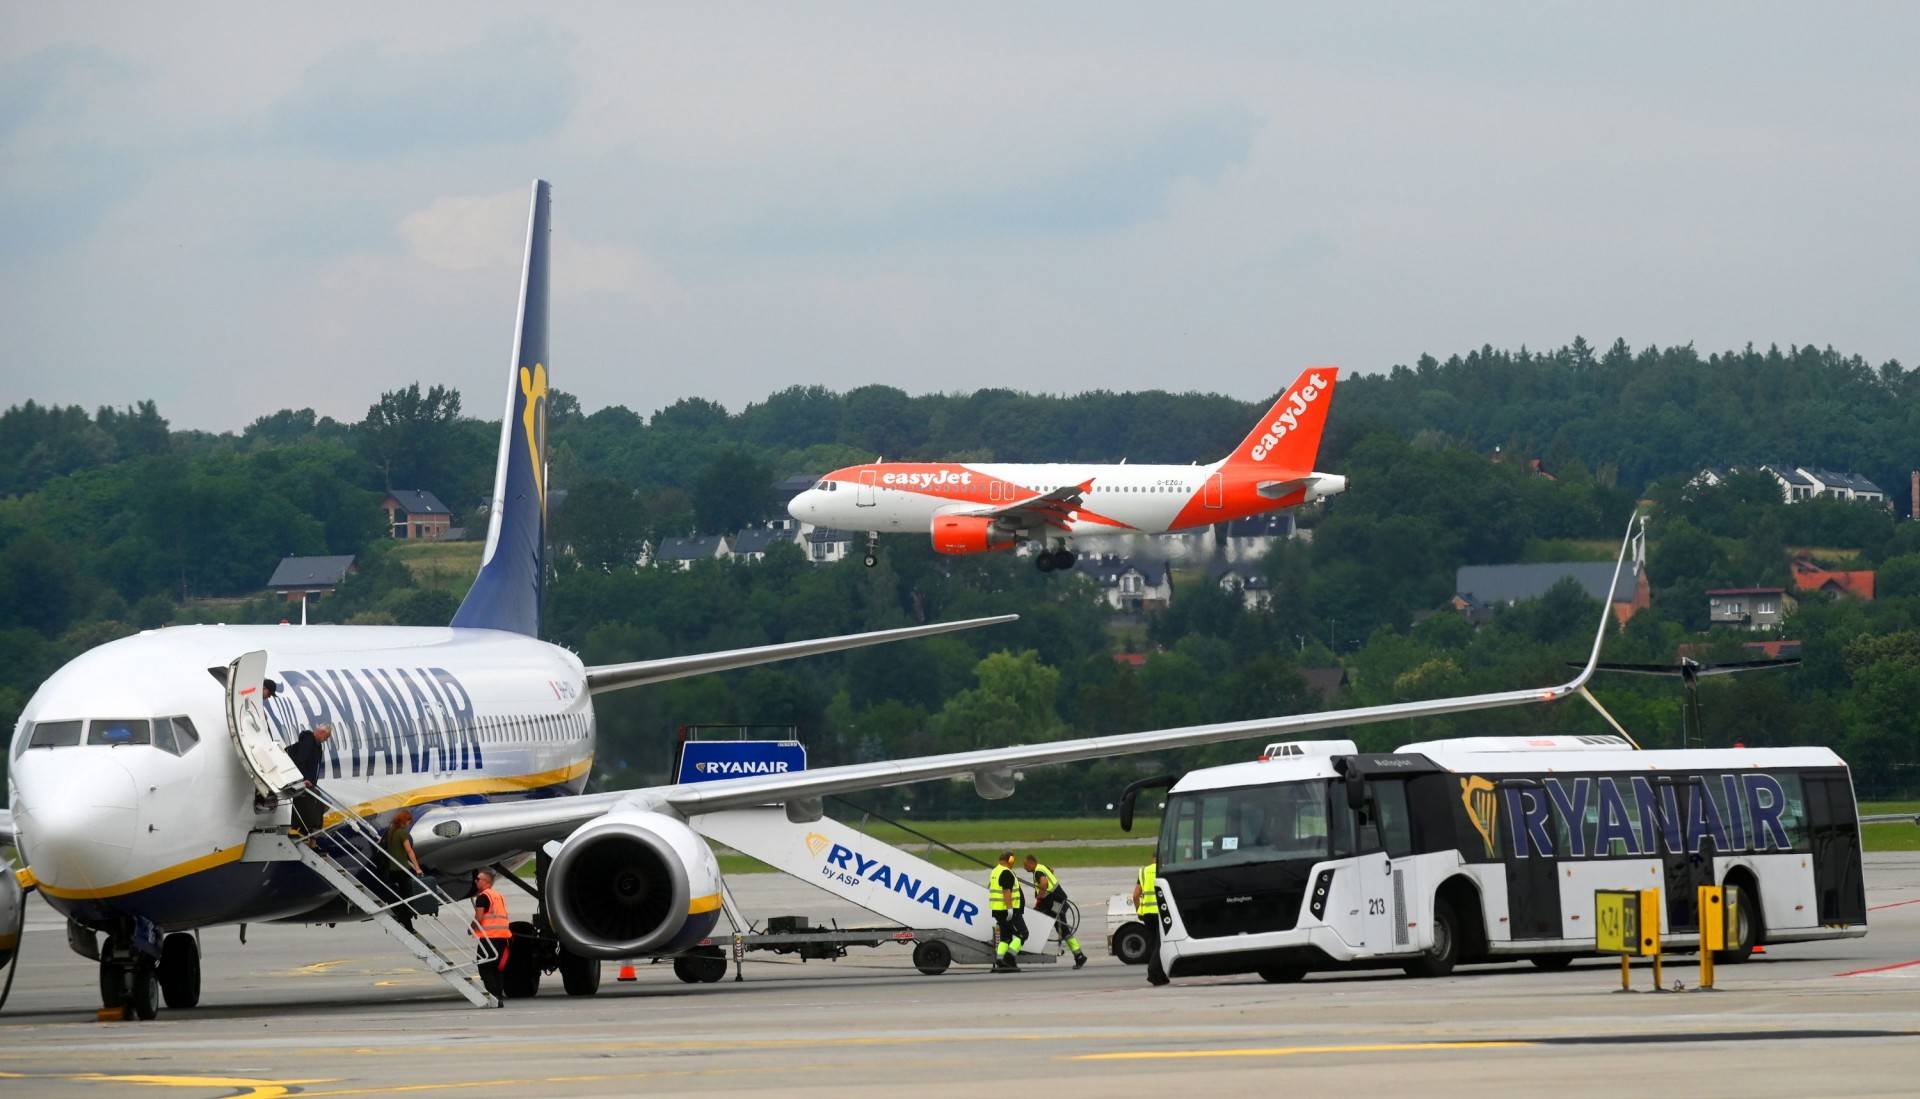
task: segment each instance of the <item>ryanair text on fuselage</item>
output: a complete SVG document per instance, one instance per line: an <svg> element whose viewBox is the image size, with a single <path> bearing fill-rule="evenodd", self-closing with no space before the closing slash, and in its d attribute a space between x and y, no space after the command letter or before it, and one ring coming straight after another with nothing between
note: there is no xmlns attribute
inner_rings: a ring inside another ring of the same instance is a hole
<svg viewBox="0 0 1920 1099"><path fill-rule="evenodd" d="M481 769L484 762L472 698L457 677L443 668L383 668L288 670L278 672L279 691L266 708L275 733L289 743L303 730L328 723L336 734L325 745L329 769L333 778Z"/></svg>

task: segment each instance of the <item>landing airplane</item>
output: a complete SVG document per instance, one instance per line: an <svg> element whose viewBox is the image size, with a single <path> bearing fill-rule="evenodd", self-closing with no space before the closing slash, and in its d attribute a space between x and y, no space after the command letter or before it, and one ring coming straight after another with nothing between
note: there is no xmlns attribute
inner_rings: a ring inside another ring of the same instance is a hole
<svg viewBox="0 0 1920 1099"><path fill-rule="evenodd" d="M1554 687L1026 745L605 793L583 793L594 749L593 695L650 683L1006 621L1006 616L631 663L585 667L570 651L537 640L544 547L548 186L536 181L488 537L481 569L450 627L194 626L151 631L92 649L56 672L30 699L12 736L11 811L0 811L0 844L15 840L26 867L0 879L0 965L17 949L25 888L35 888L69 920L69 944L100 963L102 1001L152 1003L156 984L172 1006L191 1006L200 996L196 929L230 922L331 922L357 915L302 863L242 861L249 837L287 828L287 808L259 795L285 790L298 776L282 748L297 728L333 724L320 785L332 800L381 827L401 808L419 810L411 835L428 871L450 883L474 869L537 852L535 923L554 932L569 993L598 989L599 960L680 954L713 931L721 909L719 864L688 816L742 807L782 805L793 822L818 820L823 796L968 775L983 798L1011 795L1019 768L1457 712L1551 702L1584 689L1609 620L1603 615L1590 660L1573 681ZM243 716L270 671L283 686L259 726Z"/></svg>
<svg viewBox="0 0 1920 1099"><path fill-rule="evenodd" d="M1034 556L1040 571L1071 568L1077 556L1067 543L1070 536L1127 533L1165 534L1296 507L1343 492L1345 477L1313 471L1338 371L1337 367L1311 367L1300 375L1231 454L1208 465L928 463L878 462L834 470L789 503L792 517L816 525L868 532L865 565L876 565L879 534L884 531L929 531L937 553L958 555L1010 550L1027 541L1042 547Z"/></svg>

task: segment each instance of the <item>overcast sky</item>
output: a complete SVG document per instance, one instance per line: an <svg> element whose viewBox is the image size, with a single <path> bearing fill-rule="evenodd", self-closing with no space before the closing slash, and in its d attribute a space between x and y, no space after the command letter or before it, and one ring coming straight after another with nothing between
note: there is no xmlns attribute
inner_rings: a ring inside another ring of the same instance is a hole
<svg viewBox="0 0 1920 1099"><path fill-rule="evenodd" d="M281 406L358 419L381 390L414 380L458 386L471 413L491 417L510 347L529 179L554 181L553 378L591 408L620 402L644 413L693 394L734 408L796 382L941 390L1211 389L1250 399L1272 394L1308 362L1366 371L1479 346L1694 342L1702 351L1773 342L1827 344L1874 360L1920 361L1920 67L1920 9L1909 5L1029 5L568 5L559 13L480 4L9 4L0 10L0 309L13 351L0 373L0 407L28 398L94 406L153 397L176 426L231 430Z"/></svg>

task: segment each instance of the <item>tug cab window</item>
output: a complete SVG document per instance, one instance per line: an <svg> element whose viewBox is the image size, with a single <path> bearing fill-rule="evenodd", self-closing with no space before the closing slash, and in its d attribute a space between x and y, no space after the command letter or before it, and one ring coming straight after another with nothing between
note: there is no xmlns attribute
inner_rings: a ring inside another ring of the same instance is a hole
<svg viewBox="0 0 1920 1099"><path fill-rule="evenodd" d="M146 719L95 719L90 722L87 744L114 746L151 744L150 722Z"/></svg>

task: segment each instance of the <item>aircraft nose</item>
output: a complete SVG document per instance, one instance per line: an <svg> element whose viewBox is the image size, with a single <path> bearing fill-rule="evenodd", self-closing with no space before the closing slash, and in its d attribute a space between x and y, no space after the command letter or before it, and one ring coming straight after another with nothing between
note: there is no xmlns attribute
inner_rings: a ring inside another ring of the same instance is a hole
<svg viewBox="0 0 1920 1099"><path fill-rule="evenodd" d="M16 783L25 810L17 816L24 846L37 878L58 889L85 890L116 884L125 878L140 824L135 779L122 764L95 751L84 751L87 767L60 766L61 775L35 775L31 781ZM25 800L29 788L37 794L30 803Z"/></svg>
<svg viewBox="0 0 1920 1099"><path fill-rule="evenodd" d="M804 521L810 520L814 515L817 509L817 496L818 490L810 488L795 495L789 503L788 510L791 517L797 520Z"/></svg>

